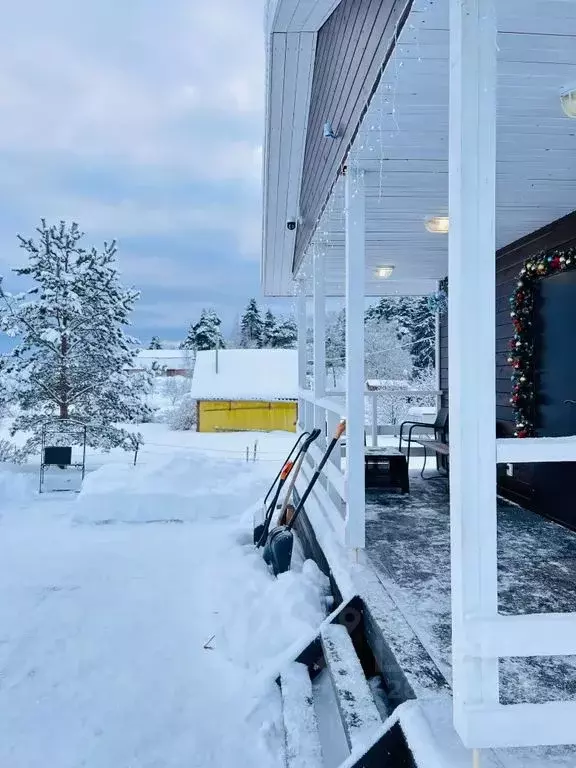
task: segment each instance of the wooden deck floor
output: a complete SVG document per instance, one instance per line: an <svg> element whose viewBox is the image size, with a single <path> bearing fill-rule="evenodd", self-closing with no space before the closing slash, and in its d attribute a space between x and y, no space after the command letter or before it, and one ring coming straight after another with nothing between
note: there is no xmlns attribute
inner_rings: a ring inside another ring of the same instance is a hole
<svg viewBox="0 0 576 768"><path fill-rule="evenodd" d="M445 479L422 480L416 472L411 477L411 494L403 496L392 492L372 492L367 495L367 554L380 582L445 677L450 682L450 590L448 485ZM505 614L576 611L576 534L501 499L498 510L499 610ZM505 659L500 662L501 703L539 702L560 699L576 699L576 657Z"/></svg>

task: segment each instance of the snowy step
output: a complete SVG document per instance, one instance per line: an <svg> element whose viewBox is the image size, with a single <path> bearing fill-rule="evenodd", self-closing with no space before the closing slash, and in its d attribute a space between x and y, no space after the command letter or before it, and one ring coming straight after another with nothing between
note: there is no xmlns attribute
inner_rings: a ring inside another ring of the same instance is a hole
<svg viewBox="0 0 576 768"><path fill-rule="evenodd" d="M367 681L346 627L340 624L329 624L321 630L321 639L325 660L333 683L346 736L350 749L353 750L365 745L383 724Z"/></svg>
<svg viewBox="0 0 576 768"><path fill-rule="evenodd" d="M316 713L314 708L312 686L307 665L296 662L292 662L283 672L280 679L286 740L286 760L287 768L322 768L323 762Z"/></svg>

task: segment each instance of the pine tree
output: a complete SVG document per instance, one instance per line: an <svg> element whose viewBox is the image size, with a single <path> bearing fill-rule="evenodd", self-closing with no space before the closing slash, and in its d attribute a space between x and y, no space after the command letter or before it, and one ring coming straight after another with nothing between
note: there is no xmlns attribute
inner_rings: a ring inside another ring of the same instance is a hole
<svg viewBox="0 0 576 768"><path fill-rule="evenodd" d="M148 348L150 350L160 350L162 349L162 345L158 336L154 335L151 340L150 344Z"/></svg>
<svg viewBox="0 0 576 768"><path fill-rule="evenodd" d="M257 304L256 299L252 298L248 304L246 309L241 319L241 346L245 348L258 348L262 347L263 327L263 322Z"/></svg>
<svg viewBox="0 0 576 768"><path fill-rule="evenodd" d="M195 350L195 326L191 322L186 336L183 342L179 346L180 349L187 350Z"/></svg>
<svg viewBox="0 0 576 768"><path fill-rule="evenodd" d="M224 344L221 331L221 320L213 309L202 309L201 316L199 322L193 327L194 341L194 348L197 350L207 350L219 348L224 348Z"/></svg>
<svg viewBox="0 0 576 768"><path fill-rule="evenodd" d="M428 305L428 299L424 296L401 296L397 297L384 297L375 305L369 308L366 313L366 320L379 319L389 322L393 321L397 328L397 336L400 343L408 345L412 356L415 372L420 372L434 366L435 352L435 317Z"/></svg>
<svg viewBox="0 0 576 768"><path fill-rule="evenodd" d="M32 433L25 446L29 454L40 444L42 425L51 421L73 419L88 425L88 441L91 446L108 449L117 445L129 449L143 438L120 427L116 424L147 418L150 412L143 400L145 385L143 377L127 373L133 365L136 340L126 335L124 328L129 325L130 314L139 296L137 291L124 289L117 278L115 242L105 243L101 252L93 247L87 249L82 246L83 234L75 223L48 226L43 219L36 240L19 237L20 245L28 256L28 265L13 271L34 284L25 294L10 295L0 285L0 329L19 340L13 350L0 360L0 389L4 400L19 404L20 412L13 423L12 432L23 431Z"/></svg>
<svg viewBox="0 0 576 768"><path fill-rule="evenodd" d="M275 327L271 334L268 346L275 348L293 348L296 346L298 333L296 324L292 318L285 318L275 321Z"/></svg>
<svg viewBox="0 0 576 768"><path fill-rule="evenodd" d="M327 367L336 371L340 371L345 368L346 356L346 314L344 308L334 316L334 318L327 324L326 331L326 359Z"/></svg>
<svg viewBox="0 0 576 768"><path fill-rule="evenodd" d="M262 326L262 347L275 347L275 336L277 329L277 320L269 308L265 314Z"/></svg>

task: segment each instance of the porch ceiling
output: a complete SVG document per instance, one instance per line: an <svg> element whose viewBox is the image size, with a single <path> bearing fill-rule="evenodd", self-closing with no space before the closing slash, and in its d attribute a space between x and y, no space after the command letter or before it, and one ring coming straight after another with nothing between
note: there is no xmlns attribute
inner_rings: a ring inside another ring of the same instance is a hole
<svg viewBox="0 0 576 768"><path fill-rule="evenodd" d="M448 0L416 0L346 161L349 168L359 167L366 171L367 207L367 251L366 292L373 295L414 289L414 293L446 275L448 236L428 233L423 225L426 216L448 215L448 97L449 63ZM496 244L499 248L576 209L576 123L562 114L559 96L562 87L576 82L576 3L566 0L502 0L498 5L498 55L497 194ZM344 266L343 190L338 182L326 206L309 249L320 248L326 255L327 293L337 295L343 292ZM393 280L377 280L373 274L379 265L395 265ZM268 269L288 270L270 254ZM293 293L289 278L282 281L281 293Z"/></svg>

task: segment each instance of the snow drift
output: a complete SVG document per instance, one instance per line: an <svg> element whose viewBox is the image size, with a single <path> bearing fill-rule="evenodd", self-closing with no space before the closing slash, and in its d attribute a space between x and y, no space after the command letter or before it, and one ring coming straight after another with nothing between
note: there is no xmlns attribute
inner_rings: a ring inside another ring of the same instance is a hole
<svg viewBox="0 0 576 768"><path fill-rule="evenodd" d="M109 464L88 475L78 498L74 518L78 522L123 522L136 523L178 521L186 522L238 516L260 496L264 493L269 483L270 468L234 460L214 459L200 455L188 456L155 456L152 461L134 467L123 464Z"/></svg>

